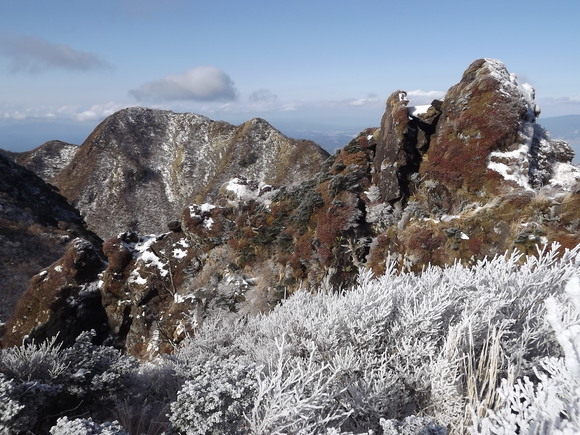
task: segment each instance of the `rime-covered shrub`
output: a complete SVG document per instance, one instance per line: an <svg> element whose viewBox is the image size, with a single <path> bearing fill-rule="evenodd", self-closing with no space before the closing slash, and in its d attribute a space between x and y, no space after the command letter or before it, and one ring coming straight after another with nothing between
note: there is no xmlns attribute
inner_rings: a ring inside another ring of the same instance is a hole
<svg viewBox="0 0 580 435"><path fill-rule="evenodd" d="M436 423L436 430L446 427L453 433L464 433L474 417L482 418L501 404L499 388L503 379L532 378L548 357L559 357L561 352L557 335L545 321L546 311L545 300L562 294L565 285L580 264L580 247L566 252L556 245L539 251L536 256L525 257L518 253L482 260L469 267L458 264L446 268L428 267L421 274L399 273L388 266L385 274L376 278L366 271L360 272L358 285L346 291L298 291L266 315L256 316L219 331L217 324L208 323L207 334L204 326L187 343L188 351L180 350L182 355L216 349L219 355L235 354L247 364L254 363L263 368L258 377L258 391L249 415L251 433L311 432L319 433L331 430L359 433L371 430L381 432L380 418L399 426L410 417L425 417Z"/></svg>
<svg viewBox="0 0 580 435"><path fill-rule="evenodd" d="M431 418L425 417L410 416L401 421L381 419L380 421L380 425L384 435L445 435L448 433L447 429L439 425Z"/></svg>
<svg viewBox="0 0 580 435"><path fill-rule="evenodd" d="M257 378L257 369L255 365L246 365L232 359L222 359L216 358L191 368L189 372L182 374L188 379L178 393L176 401L171 404L170 422L180 433L189 434L203 434L212 433L216 434L243 433L247 432L247 424L246 415L250 412L256 392Z"/></svg>
<svg viewBox="0 0 580 435"><path fill-rule="evenodd" d="M78 414L85 412L97 415L106 414L117 396L121 395L126 391L130 378L130 374L138 367L135 360L110 347L92 345L91 340L94 333L83 333L71 348L63 348L56 342L56 338L40 344L32 343L0 350L0 372L11 385L6 393L9 399L23 405L22 409L8 421L2 421L13 433L26 432L42 432L51 427L56 417L72 409Z"/></svg>
<svg viewBox="0 0 580 435"><path fill-rule="evenodd" d="M137 361L133 358L124 354L117 349L107 346L94 346L91 341L94 336L94 332L86 332L79 336L73 346L62 350L60 358L68 364L70 368L65 374L67 378L65 384L70 391L80 398L98 403L103 403L113 399L124 391L130 383L132 374L138 367Z"/></svg>
<svg viewBox="0 0 580 435"><path fill-rule="evenodd" d="M24 406L12 398L14 387L14 381L9 380L2 374L0 374L0 434L9 433L16 425L16 420L19 413L23 410Z"/></svg>
<svg viewBox="0 0 580 435"><path fill-rule="evenodd" d="M69 363L61 359L61 346L57 341L57 336L51 339L37 344L36 342L25 343L21 346L8 348L0 350L0 371L10 378L19 381L23 382L55 379L63 375L69 368Z"/></svg>
<svg viewBox="0 0 580 435"><path fill-rule="evenodd" d="M341 386L335 381L338 373L331 365L316 362L314 352L310 352L310 357L305 359L287 353L284 336L274 342L277 349L259 374L257 393L251 411L249 424L252 434L313 433L321 433L326 428L338 425L347 418L350 412L344 409L337 400Z"/></svg>
<svg viewBox="0 0 580 435"><path fill-rule="evenodd" d="M567 283L566 290L568 300L560 302L554 297L546 299L548 321L555 333L563 352L563 358L545 357L534 369L533 377L524 376L514 382L504 378L497 392L498 398L495 409L489 409L486 417L479 419L475 417L473 425L470 429L472 433L492 434L497 433L535 433L574 434L580 433L580 279L576 275Z"/></svg>
<svg viewBox="0 0 580 435"><path fill-rule="evenodd" d="M71 420L66 417L62 417L57 420L57 424L50 429L50 434L55 435L127 435L127 433L118 422L108 422L100 424L94 422L91 418L85 419L73 419Z"/></svg>

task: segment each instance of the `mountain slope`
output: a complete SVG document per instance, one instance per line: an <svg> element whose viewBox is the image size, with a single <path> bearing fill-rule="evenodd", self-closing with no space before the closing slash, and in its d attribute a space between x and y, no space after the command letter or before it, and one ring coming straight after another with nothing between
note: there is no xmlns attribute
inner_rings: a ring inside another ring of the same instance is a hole
<svg viewBox="0 0 580 435"><path fill-rule="evenodd" d="M52 181L67 198L80 209L90 228L106 238L128 229L144 232L161 232L190 202L202 202L214 199L222 184L237 176L252 178L263 184L286 184L299 181L315 173L328 154L314 143L287 138L262 119L254 119L238 126L192 114L179 114L167 111L139 108L129 108L113 114L100 124L85 141L70 163Z"/></svg>
<svg viewBox="0 0 580 435"><path fill-rule="evenodd" d="M95 235L88 232L78 211L68 204L65 198L58 194L53 187L49 185L33 173L17 164L7 156L0 152L0 292L2 299L0 306L0 321L6 320L18 299L26 288L31 277L41 269L49 265L61 257L65 251L67 245L74 237L81 236L93 241L98 245L99 241Z"/></svg>
<svg viewBox="0 0 580 435"><path fill-rule="evenodd" d="M76 145L56 140L52 140L41 145L33 150L14 154L14 158L16 162L30 170L43 179L48 182L64 168L68 165L80 148Z"/></svg>

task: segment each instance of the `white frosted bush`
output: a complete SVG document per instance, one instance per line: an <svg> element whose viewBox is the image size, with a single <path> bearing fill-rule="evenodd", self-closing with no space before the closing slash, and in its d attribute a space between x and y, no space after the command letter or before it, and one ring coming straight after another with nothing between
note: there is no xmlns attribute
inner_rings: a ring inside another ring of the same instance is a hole
<svg viewBox="0 0 580 435"><path fill-rule="evenodd" d="M114 348L92 345L91 340L95 333L83 333L71 348L62 348L55 338L39 344L33 343L0 350L0 373L11 381L11 388L4 392L12 400L24 406L11 422L11 433L31 433L48 430L51 418L72 409L79 413L106 413L116 397L124 394L130 381L132 372L137 369L137 362Z"/></svg>
<svg viewBox="0 0 580 435"><path fill-rule="evenodd" d="M546 300L547 312L546 318L554 331L563 353L563 358L546 357L541 360L539 365L534 368L534 381L528 376L518 379L514 382L504 378L498 391L499 398L495 409L489 409L484 419L475 417L470 431L474 433L491 434L499 433L528 434L544 433L557 434L580 434L580 280L577 275L571 278L566 286L567 300L559 302L554 295Z"/></svg>
<svg viewBox="0 0 580 435"><path fill-rule="evenodd" d="M7 348L0 350L0 371L11 378L24 382L35 380L42 380L55 379L67 371L69 367L69 363L60 357L61 345L57 341L57 337L54 337L44 342L38 343L33 342L29 343L25 343L20 346Z"/></svg>
<svg viewBox="0 0 580 435"><path fill-rule="evenodd" d="M224 360L216 358L196 367L192 367L190 372L185 374L188 379L178 393L176 401L171 404L170 423L181 433L187 434L226 433L246 433L247 423L245 415L249 413L256 393L257 384L256 375L257 368L253 365L245 365L232 360Z"/></svg>
<svg viewBox="0 0 580 435"><path fill-rule="evenodd" d="M50 429L50 434L55 435L127 435L127 433L118 422L108 422L100 424L94 422L91 418L85 419L74 419L70 420L66 417L62 417L57 420L57 424Z"/></svg>
<svg viewBox="0 0 580 435"><path fill-rule="evenodd" d="M286 353L285 342L285 336L279 340L275 340L277 351L270 359L259 376L257 392L249 420L251 433L255 434L312 433L320 433L327 427L345 420L351 412L342 409L337 397L341 392L335 381L338 372L328 365L315 362L314 352L310 353L310 358L304 359Z"/></svg>
<svg viewBox="0 0 580 435"><path fill-rule="evenodd" d="M4 375L0 374L0 433L5 434L16 431L15 430L17 416L24 408L24 406L12 398L14 387L14 382L7 379Z"/></svg>
<svg viewBox="0 0 580 435"><path fill-rule="evenodd" d="M439 425L431 418L425 417L410 416L402 420L392 420L380 419L380 425L384 435L445 435L448 433L447 429Z"/></svg>
<svg viewBox="0 0 580 435"><path fill-rule="evenodd" d="M217 348L217 342L224 346L218 353L225 356L229 349L239 358L263 367L258 383L258 393L250 415L251 431L255 433L337 430L358 433L370 430L380 431L380 418L400 423L410 416L428 417L453 433L465 433L471 421L484 418L490 410L499 409L503 400L499 388L504 377L513 385L514 379L533 376L549 358L560 356L562 339L544 319L547 313L545 301L551 297L559 298L565 285L580 265L580 247L565 251L554 245L540 250L534 258L515 253L481 261L469 267L457 264L447 268L428 267L421 274L397 273L390 268L383 276L373 278L369 271L362 271L357 286L346 291L297 292L268 314L246 319L244 323L219 332L212 326L218 337L212 346L211 334L199 331L201 349ZM195 335L187 344L189 354L194 356L197 342ZM562 321L570 331L571 316Z"/></svg>

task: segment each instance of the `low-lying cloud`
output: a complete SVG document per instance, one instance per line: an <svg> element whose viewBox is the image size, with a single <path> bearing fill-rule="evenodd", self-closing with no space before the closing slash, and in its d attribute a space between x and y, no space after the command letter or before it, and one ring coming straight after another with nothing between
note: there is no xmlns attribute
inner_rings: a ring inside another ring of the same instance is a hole
<svg viewBox="0 0 580 435"><path fill-rule="evenodd" d="M249 101L253 103L275 103L277 100L277 95L273 93L267 89L259 89L249 94Z"/></svg>
<svg viewBox="0 0 580 435"><path fill-rule="evenodd" d="M29 72L34 73L50 69L59 69L83 71L98 69L109 68L109 64L93 53L77 50L65 44L56 44L34 36L14 36L0 35L0 58L8 59L10 71L15 72Z"/></svg>
<svg viewBox="0 0 580 435"><path fill-rule="evenodd" d="M406 92L409 99L411 104L419 105L420 104L429 104L435 99L440 99L445 96L445 92L437 90L423 90L419 89Z"/></svg>
<svg viewBox="0 0 580 435"><path fill-rule="evenodd" d="M99 120L104 118L123 108L127 107L127 105L113 102L109 102L101 104L96 104L92 106L88 109L83 111L77 112L73 114L73 118L78 121L88 121Z"/></svg>
<svg viewBox="0 0 580 435"><path fill-rule="evenodd" d="M236 99L238 93L231 78L224 72L218 68L211 66L199 66L180 74L168 75L161 79L146 83L136 89L130 91L130 94L139 101L177 101L182 100L205 101L231 101Z"/></svg>

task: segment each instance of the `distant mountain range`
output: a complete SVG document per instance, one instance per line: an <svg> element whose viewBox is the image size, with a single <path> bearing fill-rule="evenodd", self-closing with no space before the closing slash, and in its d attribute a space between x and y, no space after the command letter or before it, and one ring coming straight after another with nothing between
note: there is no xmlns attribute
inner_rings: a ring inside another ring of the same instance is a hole
<svg viewBox="0 0 580 435"><path fill-rule="evenodd" d="M548 130L554 139L562 139L566 141L571 145L575 152L574 163L580 163L580 115L568 115L564 116L555 117L540 119L537 122Z"/></svg>

